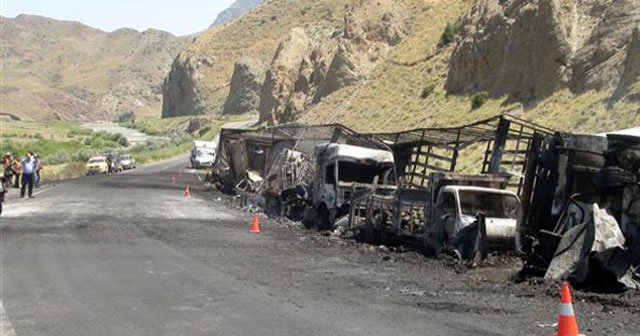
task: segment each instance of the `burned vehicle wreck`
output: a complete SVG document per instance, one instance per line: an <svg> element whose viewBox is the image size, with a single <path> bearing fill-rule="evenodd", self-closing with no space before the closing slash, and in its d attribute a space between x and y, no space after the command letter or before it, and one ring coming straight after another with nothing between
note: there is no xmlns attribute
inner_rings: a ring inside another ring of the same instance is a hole
<svg viewBox="0 0 640 336"><path fill-rule="evenodd" d="M377 140L360 137L356 132L338 124L313 126L290 124L258 130L223 129L220 136L219 152L214 165L212 180L220 190L238 193L249 199L260 194L259 207L273 215L285 216L293 220L303 220L307 225L322 228L330 228L337 218L347 213L349 208L347 203L354 192L369 191L374 180L386 181L391 185L395 185L395 171L392 153L385 144Z"/></svg>
<svg viewBox="0 0 640 336"><path fill-rule="evenodd" d="M467 259L478 250L478 240L483 247L490 243L512 249L520 206L521 185L524 180L524 168L528 151L535 136L549 134L553 131L510 115L502 115L460 127L419 129L396 133L370 134L365 136L387 143L393 152L398 177L396 189L392 193L377 189L377 183L369 196L353 199L349 220L350 228L361 231L372 240L382 240L397 239L415 244L433 252L452 249Z"/></svg>
<svg viewBox="0 0 640 336"><path fill-rule="evenodd" d="M526 169L526 178L523 185L523 211L518 223L516 249L522 256L524 267L521 274L539 276L554 280L570 280L575 287L598 292L615 292L639 288L638 269L640 262L640 163L640 136L620 134L594 135L558 134L550 136L541 136L534 139Z"/></svg>
<svg viewBox="0 0 640 336"><path fill-rule="evenodd" d="M454 252L461 258L474 261L487 255L488 245L516 251L523 259L523 275L545 276L551 279L570 279L576 287L615 291L637 287L637 272L639 261L640 223L640 144L639 137L621 134L595 135L564 134L506 114L459 127L418 129L392 133L360 134L339 124L313 126L290 124L255 130L223 129L212 174L215 185L221 190L238 194L245 202L270 214L302 222L309 227L353 232L369 241L397 241L435 253L445 251Z"/></svg>

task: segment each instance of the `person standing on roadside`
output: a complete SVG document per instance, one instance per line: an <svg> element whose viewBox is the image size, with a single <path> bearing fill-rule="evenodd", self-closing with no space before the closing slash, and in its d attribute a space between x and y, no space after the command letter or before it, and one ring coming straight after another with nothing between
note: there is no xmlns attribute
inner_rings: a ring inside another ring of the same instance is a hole
<svg viewBox="0 0 640 336"><path fill-rule="evenodd" d="M40 172L42 169L42 163L40 159L39 158L38 154L34 154L34 159L36 163L36 168L34 178L35 179L34 184L36 188L39 188L41 180Z"/></svg>
<svg viewBox="0 0 640 336"><path fill-rule="evenodd" d="M19 157L16 157L13 162L13 169L15 173L15 177L14 188L20 188L20 180L22 172L22 168L21 161Z"/></svg>
<svg viewBox="0 0 640 336"><path fill-rule="evenodd" d="M3 172L0 178L0 216L2 213L2 206L5 199L5 195L13 184L11 179L12 179L15 172L13 166L13 159L11 153L6 153L3 158L2 164Z"/></svg>
<svg viewBox="0 0 640 336"><path fill-rule="evenodd" d="M2 163L4 181L3 181L5 189L9 189L14 185L13 180L14 176L16 173L14 162L14 160L11 153L6 153L3 158Z"/></svg>
<svg viewBox="0 0 640 336"><path fill-rule="evenodd" d="M22 160L22 176L21 197L24 198L25 194L28 188L28 194L29 198L33 198L33 189L37 164L32 152L28 152L26 158Z"/></svg>

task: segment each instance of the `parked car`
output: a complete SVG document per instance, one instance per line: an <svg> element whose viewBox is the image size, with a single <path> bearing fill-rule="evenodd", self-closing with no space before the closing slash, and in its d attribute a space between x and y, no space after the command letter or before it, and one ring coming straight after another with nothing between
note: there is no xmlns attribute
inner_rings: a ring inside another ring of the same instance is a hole
<svg viewBox="0 0 640 336"><path fill-rule="evenodd" d="M109 171L109 164L106 156L99 156L97 157L93 157L89 159L85 167L86 167L87 175L91 175L100 173L107 174Z"/></svg>
<svg viewBox="0 0 640 336"><path fill-rule="evenodd" d="M121 158L120 162L122 167L124 170L135 169L136 167L134 158L130 155L122 155Z"/></svg>
<svg viewBox="0 0 640 336"><path fill-rule="evenodd" d="M191 166L195 169L205 168L210 167L213 165L215 158L216 150L215 148L216 144L211 142L195 141L194 147L191 152L190 160Z"/></svg>

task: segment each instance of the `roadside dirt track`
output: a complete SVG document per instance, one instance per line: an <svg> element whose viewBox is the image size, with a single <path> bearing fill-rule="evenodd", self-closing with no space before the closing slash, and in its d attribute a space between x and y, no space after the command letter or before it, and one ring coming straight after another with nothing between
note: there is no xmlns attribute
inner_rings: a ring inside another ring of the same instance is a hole
<svg viewBox="0 0 640 336"><path fill-rule="evenodd" d="M248 234L251 215L217 200L223 196L205 190L195 174L185 173L174 186L170 181L170 175L185 167L187 157L181 158L123 174L66 181L46 189L33 200L9 200L0 226L2 285L1 300L16 335L547 335L555 335L559 288L554 284L530 282L517 284L511 279L518 267L517 258L505 257L490 259L496 264L472 270L454 266L449 259L428 259L413 252L392 252L387 249L339 239L262 218L262 234ZM640 335L640 299L636 292L619 295L599 295L574 292L574 305L582 332L588 335ZM182 192L186 183L192 186L193 197L184 199Z"/></svg>

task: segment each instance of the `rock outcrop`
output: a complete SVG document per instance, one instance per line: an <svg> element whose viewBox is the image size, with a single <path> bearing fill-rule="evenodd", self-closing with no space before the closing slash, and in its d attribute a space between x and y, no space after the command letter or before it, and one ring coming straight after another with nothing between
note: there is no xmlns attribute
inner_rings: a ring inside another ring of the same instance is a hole
<svg viewBox="0 0 640 336"><path fill-rule="evenodd" d="M116 122L121 123L135 123L136 117L135 118L135 113L132 111L128 111L121 113L116 120Z"/></svg>
<svg viewBox="0 0 640 336"><path fill-rule="evenodd" d="M597 23L588 38L583 45L578 47L571 63L573 70L573 75L571 86L574 91L581 92L592 89L599 89L612 87L620 81L622 74L620 70L624 68L624 63L627 56L627 47L630 43L634 28L640 27L640 0L628 0L606 1L602 0L594 2L601 6L594 8L601 10L597 15Z"/></svg>
<svg viewBox="0 0 640 336"><path fill-rule="evenodd" d="M190 56L183 60L179 57L174 62L171 70L169 74L165 79L163 86L162 118L167 118L188 115L199 115L205 113L205 107L201 104L202 100L198 90L201 76L198 72L199 62Z"/></svg>
<svg viewBox="0 0 640 336"><path fill-rule="evenodd" d="M631 85L634 83L640 82L640 27L634 28L632 38L627 47L627 54L622 73L621 78L613 98L616 99L626 95ZM640 96L634 98L640 101Z"/></svg>
<svg viewBox="0 0 640 336"><path fill-rule="evenodd" d="M476 0L470 14L466 17L459 41L450 59L446 88L450 94L486 91L496 96L509 95L517 99L525 101L542 98L562 87L568 87L577 93L592 89L605 89L615 87L621 78L620 68L625 59L632 31L640 24L640 0L603 0L589 1L567 0Z"/></svg>
<svg viewBox="0 0 640 336"><path fill-rule="evenodd" d="M303 61L311 52L313 48L313 43L302 28L294 28L286 39L280 43L274 57L266 76L262 89L259 108L260 114L260 122L267 122L271 124L277 124L281 121L281 117L285 112L288 103L294 91L296 83L300 74L300 68Z"/></svg>
<svg viewBox="0 0 640 336"><path fill-rule="evenodd" d="M340 0L322 1L305 0L295 1L263 1L256 8L245 13L243 17L215 27L199 35L177 58L163 88L164 95L163 116L213 114L221 112L228 113L239 103L238 97L249 98L243 94L234 95L237 81L235 64L239 59L250 58L268 65L267 74L263 73L259 109L261 121L275 124L295 119L297 115L340 89L360 82L371 74L373 69L382 62L390 49L398 46L409 32L411 26L421 18L420 13L429 9L421 0L400 1L392 0L381 0L373 2ZM213 66L197 66L194 61L203 58L214 59ZM188 58L193 64L186 64ZM248 88L244 93L253 92ZM237 3L250 3L246 0ZM188 78L192 75L200 78Z"/></svg>
<svg viewBox="0 0 640 336"><path fill-rule="evenodd" d="M275 124L293 121L300 112L319 102L325 97L343 88L354 84L367 77L391 47L401 41L402 33L392 14L388 13L381 16L379 20L360 22L353 17L354 6L349 6L345 13L343 27L332 34L333 39L319 45L312 43L301 28L292 29L291 36L281 43L265 80L261 96L260 113L260 121ZM327 59L331 60L328 66Z"/></svg>
<svg viewBox="0 0 640 336"><path fill-rule="evenodd" d="M246 58L236 62L230 84L229 94L223 108L223 114L244 114L258 111L260 104L260 97L262 86L262 80L263 68L258 62Z"/></svg>

